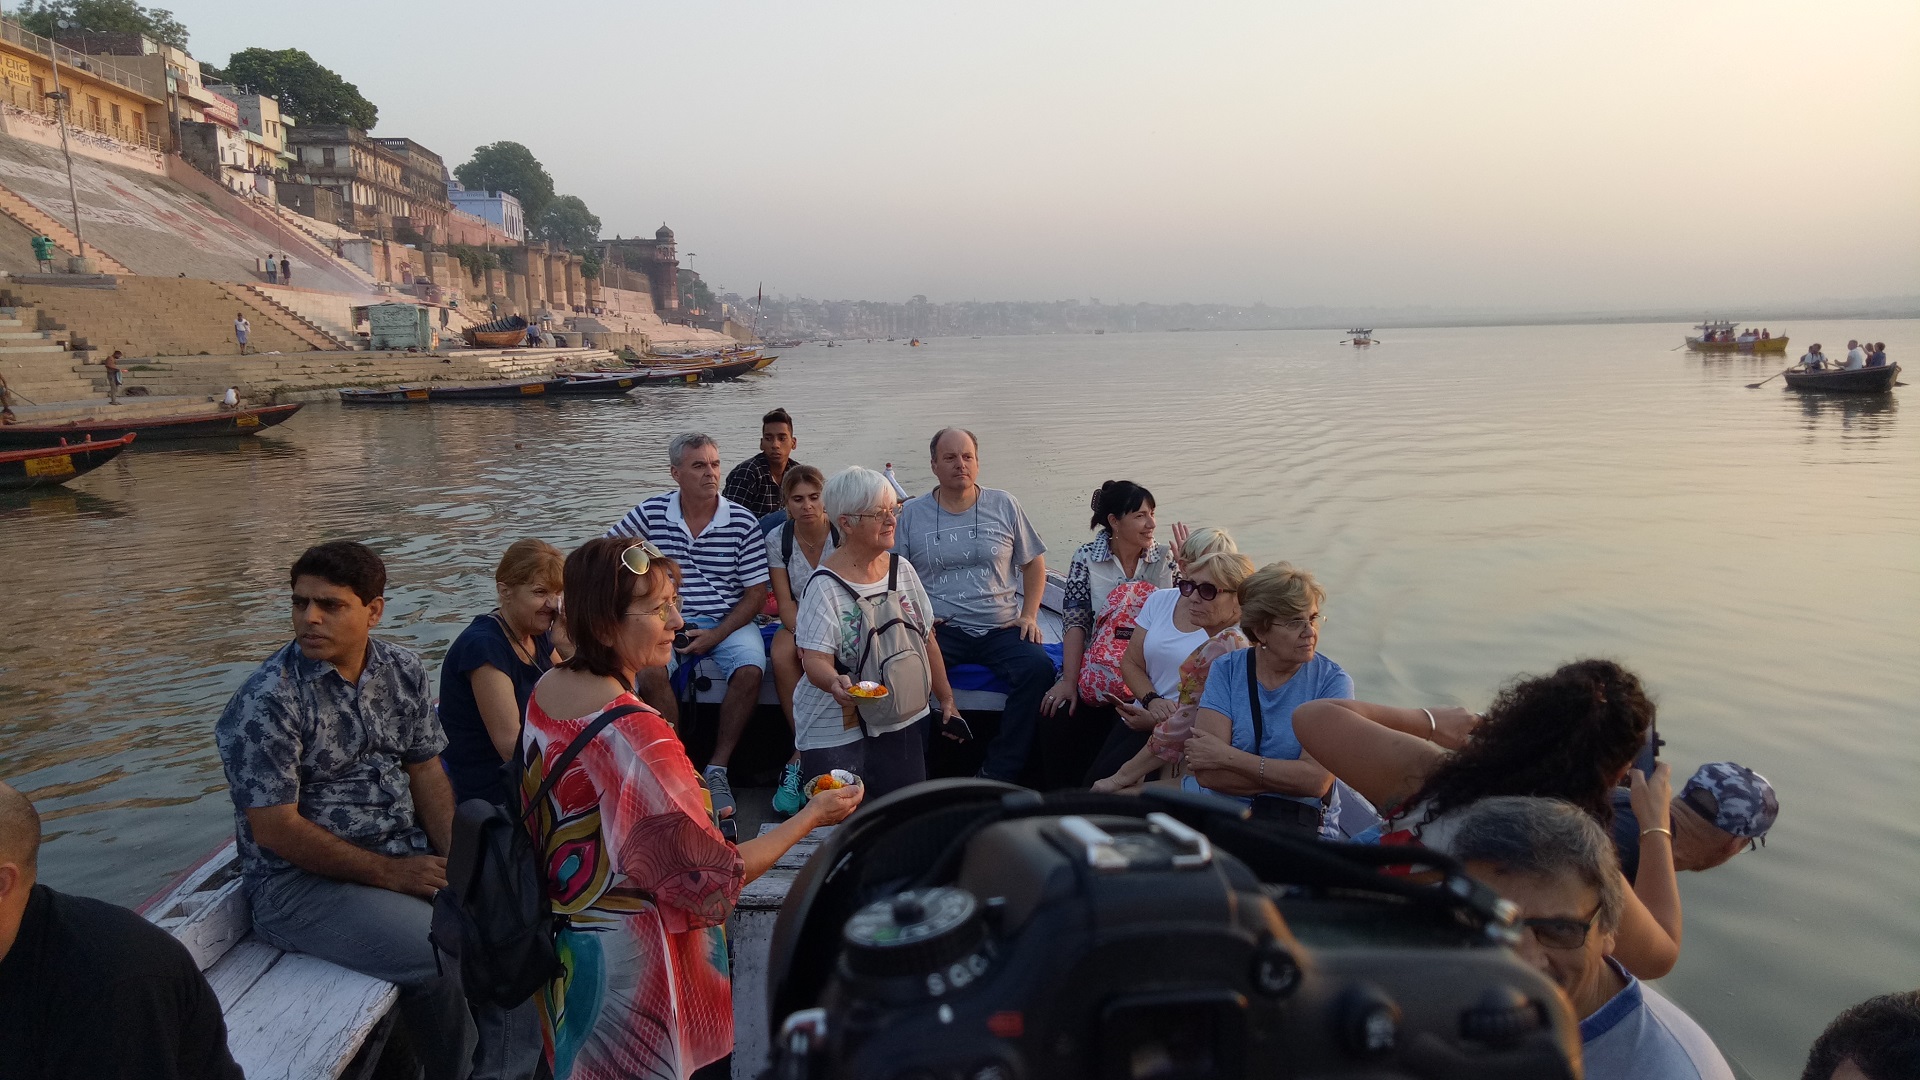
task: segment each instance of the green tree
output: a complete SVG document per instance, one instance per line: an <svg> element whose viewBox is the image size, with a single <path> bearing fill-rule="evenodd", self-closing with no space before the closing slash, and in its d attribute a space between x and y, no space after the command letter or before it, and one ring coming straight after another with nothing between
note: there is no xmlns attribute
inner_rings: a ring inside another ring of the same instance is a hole
<svg viewBox="0 0 1920 1080"><path fill-rule="evenodd" d="M183 49L187 47L188 31L169 10L145 7L133 0L25 0L16 12L19 20L29 31L53 39L62 32L58 22L65 20L74 25L69 28L101 32L119 31L140 33L158 42Z"/></svg>
<svg viewBox="0 0 1920 1080"><path fill-rule="evenodd" d="M471 160L454 170L455 179L471 191L501 191L514 195L521 203L524 218L537 233L544 223L547 208L554 198L553 179L525 145L509 141L502 141L477 148Z"/></svg>
<svg viewBox="0 0 1920 1080"><path fill-rule="evenodd" d="M599 239L601 221L578 196L561 195L554 198L548 205L537 230L540 238L559 243L569 250L578 252L592 247Z"/></svg>
<svg viewBox="0 0 1920 1080"><path fill-rule="evenodd" d="M268 50L253 47L233 54L223 70L228 81L250 92L275 96L282 110L302 125L343 124L363 131L372 129L377 122L378 108L359 93L358 88L299 49Z"/></svg>

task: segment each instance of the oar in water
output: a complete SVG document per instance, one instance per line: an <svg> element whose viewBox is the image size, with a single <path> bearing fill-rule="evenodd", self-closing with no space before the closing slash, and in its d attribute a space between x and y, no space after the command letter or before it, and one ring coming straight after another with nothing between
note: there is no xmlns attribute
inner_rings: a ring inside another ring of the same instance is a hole
<svg viewBox="0 0 1920 1080"><path fill-rule="evenodd" d="M1747 388L1759 388L1771 380L1787 373L1798 369L1801 366L1797 364L1791 367L1766 378L1757 383L1747 384Z"/></svg>

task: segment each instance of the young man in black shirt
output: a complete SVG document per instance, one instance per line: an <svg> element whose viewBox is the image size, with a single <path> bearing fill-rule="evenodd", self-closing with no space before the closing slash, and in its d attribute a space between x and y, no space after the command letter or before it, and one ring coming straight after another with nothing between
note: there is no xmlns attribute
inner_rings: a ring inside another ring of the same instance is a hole
<svg viewBox="0 0 1920 1080"><path fill-rule="evenodd" d="M35 882L41 823L31 803L15 789L0 781L0 1071L12 1080L84 1077L95 1080L241 1080L242 1073L229 1052L220 1004L186 948L164 931L126 909L88 898L67 895Z"/></svg>

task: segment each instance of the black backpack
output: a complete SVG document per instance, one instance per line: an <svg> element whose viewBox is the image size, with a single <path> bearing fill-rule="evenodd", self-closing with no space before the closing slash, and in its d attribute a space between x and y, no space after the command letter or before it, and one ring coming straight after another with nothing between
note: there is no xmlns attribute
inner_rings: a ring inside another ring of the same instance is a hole
<svg viewBox="0 0 1920 1080"><path fill-rule="evenodd" d="M446 867L448 886L435 894L429 937L438 954L444 954L456 961L468 999L508 1008L521 1004L562 971L553 936L565 919L552 914L540 860L524 823L531 808L539 805L578 755L607 724L641 709L625 704L602 712L555 759L538 791L516 812L482 799L470 799L457 806Z"/></svg>
<svg viewBox="0 0 1920 1080"><path fill-rule="evenodd" d="M794 545L794 523L790 518L780 526L782 531L780 543L783 567L791 562ZM836 547L840 545L841 539L835 527L829 521L830 540ZM805 584L801 588L804 593Z"/></svg>

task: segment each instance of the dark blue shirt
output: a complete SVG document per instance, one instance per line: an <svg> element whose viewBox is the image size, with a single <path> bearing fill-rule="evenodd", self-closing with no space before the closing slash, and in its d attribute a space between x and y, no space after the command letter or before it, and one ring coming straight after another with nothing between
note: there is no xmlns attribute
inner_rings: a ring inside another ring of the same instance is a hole
<svg viewBox="0 0 1920 1080"><path fill-rule="evenodd" d="M534 664L520 658L499 620L490 614L475 618L450 647L441 670L439 713L448 744L442 756L458 801L479 798L506 806L510 794L501 771L502 761L479 712L469 675L480 667L490 666L506 675L513 684L517 710L523 720L535 683L551 665L552 645L546 634L534 637Z"/></svg>

